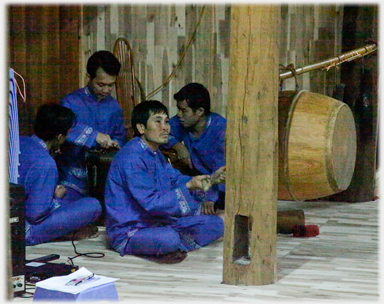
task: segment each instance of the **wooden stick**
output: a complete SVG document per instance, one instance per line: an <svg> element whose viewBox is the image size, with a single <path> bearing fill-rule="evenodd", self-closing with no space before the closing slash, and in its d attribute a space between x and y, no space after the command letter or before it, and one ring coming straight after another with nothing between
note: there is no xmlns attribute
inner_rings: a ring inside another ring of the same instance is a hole
<svg viewBox="0 0 384 304"><path fill-rule="evenodd" d="M295 73L298 75L311 71L320 69L325 68L323 69L329 70L330 68L340 64L347 61L351 61L360 58L369 54L377 50L377 44L373 44L357 49L356 49L338 56L321 62L306 66L301 68L295 69ZM291 71L280 74L280 80L284 80L288 78L294 77L294 73Z"/></svg>

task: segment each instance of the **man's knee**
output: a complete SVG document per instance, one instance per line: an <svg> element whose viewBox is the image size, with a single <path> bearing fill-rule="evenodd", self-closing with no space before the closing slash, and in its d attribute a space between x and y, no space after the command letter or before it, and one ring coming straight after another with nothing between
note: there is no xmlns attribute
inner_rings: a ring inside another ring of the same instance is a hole
<svg viewBox="0 0 384 304"><path fill-rule="evenodd" d="M148 255L161 255L176 251L180 249L181 243L178 233L171 229L155 228L149 228L140 230L129 240L126 249L126 253L135 255L139 254Z"/></svg>
<svg viewBox="0 0 384 304"><path fill-rule="evenodd" d="M102 207L100 203L97 199L93 198L87 198L92 201L89 203L92 207L91 206L91 211L92 209L96 217L99 217L97 216L101 215L102 211Z"/></svg>
<svg viewBox="0 0 384 304"><path fill-rule="evenodd" d="M87 197L77 201L77 206L80 207L76 209L83 214L84 218L85 219L89 217L91 221L95 220L96 219L101 215L102 211L102 207L98 200L95 198Z"/></svg>
<svg viewBox="0 0 384 304"><path fill-rule="evenodd" d="M207 224L211 227L210 228L211 233L216 235L217 237L218 238L222 236L224 232L224 222L222 218L218 216L214 215L206 215L209 217L208 221L209 223Z"/></svg>

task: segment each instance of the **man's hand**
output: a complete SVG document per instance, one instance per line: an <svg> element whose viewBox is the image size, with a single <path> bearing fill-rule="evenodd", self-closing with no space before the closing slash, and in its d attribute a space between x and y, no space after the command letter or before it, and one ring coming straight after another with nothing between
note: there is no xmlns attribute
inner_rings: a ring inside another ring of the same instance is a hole
<svg viewBox="0 0 384 304"><path fill-rule="evenodd" d="M183 143L179 142L172 147L177 153L178 160L189 167L191 170L193 167L189 152L185 145Z"/></svg>
<svg viewBox="0 0 384 304"><path fill-rule="evenodd" d="M224 183L226 178L226 167L224 166L216 170L211 176L211 181L212 185L215 184L217 184Z"/></svg>
<svg viewBox="0 0 384 304"><path fill-rule="evenodd" d="M186 184L187 188L191 191L191 190L200 189L204 191L207 191L211 186L210 176L208 175L197 175L199 176L195 176L187 183Z"/></svg>
<svg viewBox="0 0 384 304"><path fill-rule="evenodd" d="M203 215L214 215L216 214L214 208L214 202L210 201L206 201L202 203L202 207L201 211Z"/></svg>
<svg viewBox="0 0 384 304"><path fill-rule="evenodd" d="M62 185L57 185L55 189L54 196L61 199L65 196L66 192L66 188Z"/></svg>
<svg viewBox="0 0 384 304"><path fill-rule="evenodd" d="M193 165L190 157L188 156L186 157L178 158L180 161L182 163L187 166L189 167L187 168L193 169Z"/></svg>
<svg viewBox="0 0 384 304"><path fill-rule="evenodd" d="M109 135L102 133L98 133L96 138L96 142L102 147L107 149L113 147L120 148L119 145L117 141L111 139Z"/></svg>

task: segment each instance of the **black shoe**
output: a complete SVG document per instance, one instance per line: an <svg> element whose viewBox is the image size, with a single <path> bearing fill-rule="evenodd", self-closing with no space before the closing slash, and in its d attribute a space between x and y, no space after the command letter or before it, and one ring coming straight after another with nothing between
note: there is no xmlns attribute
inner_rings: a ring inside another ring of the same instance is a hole
<svg viewBox="0 0 384 304"><path fill-rule="evenodd" d="M174 264L182 262L187 256L187 253L179 250L177 251L162 255L136 255L136 256L161 264Z"/></svg>
<svg viewBox="0 0 384 304"><path fill-rule="evenodd" d="M98 237L98 227L94 224L90 224L86 226L73 231L65 235L52 240L52 242L71 241L76 241L86 239L90 239Z"/></svg>

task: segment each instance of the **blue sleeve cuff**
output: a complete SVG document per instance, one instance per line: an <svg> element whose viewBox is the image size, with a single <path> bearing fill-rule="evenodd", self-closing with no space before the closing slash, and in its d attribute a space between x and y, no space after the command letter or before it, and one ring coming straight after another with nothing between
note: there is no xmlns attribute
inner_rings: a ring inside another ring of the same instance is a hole
<svg viewBox="0 0 384 304"><path fill-rule="evenodd" d="M179 197L179 201L181 206L181 211L183 215L187 215L188 214L192 211L193 212L197 209L199 208L200 203L194 199L186 185L184 185L186 184L182 185L177 189L180 189L183 197ZM180 193L178 193L178 196L180 196Z"/></svg>
<svg viewBox="0 0 384 304"><path fill-rule="evenodd" d="M76 145L80 146L84 146L88 148L90 148L96 145L96 139L98 132L93 129L92 127L78 125L73 128L68 137L68 141L69 141Z"/></svg>

